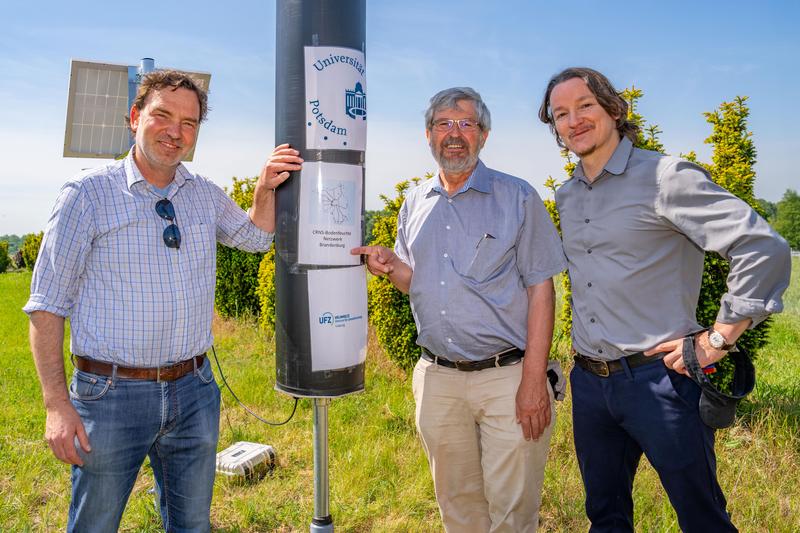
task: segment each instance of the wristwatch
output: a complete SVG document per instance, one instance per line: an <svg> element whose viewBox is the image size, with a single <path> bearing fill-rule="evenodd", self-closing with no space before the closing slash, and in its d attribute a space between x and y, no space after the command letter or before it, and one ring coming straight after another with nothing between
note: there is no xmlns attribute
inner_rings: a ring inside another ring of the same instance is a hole
<svg viewBox="0 0 800 533"><path fill-rule="evenodd" d="M726 338L720 333L714 330L713 326L708 328L708 341L710 346L716 350L727 351L731 350L735 344L729 344Z"/></svg>

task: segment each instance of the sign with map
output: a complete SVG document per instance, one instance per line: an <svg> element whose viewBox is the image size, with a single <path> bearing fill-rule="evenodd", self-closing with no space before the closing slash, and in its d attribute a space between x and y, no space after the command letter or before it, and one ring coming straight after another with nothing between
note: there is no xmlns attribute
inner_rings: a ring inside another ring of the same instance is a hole
<svg viewBox="0 0 800 533"><path fill-rule="evenodd" d="M305 71L306 149L331 149L365 151L366 142L367 106L365 60L364 53L350 48L322 46L309 46L304 48Z"/></svg>
<svg viewBox="0 0 800 533"><path fill-rule="evenodd" d="M298 260L299 264L335 266L360 265L360 258L350 254L350 249L361 245L362 231L361 227L363 168L357 165L319 162L305 162L301 172L298 231Z"/></svg>

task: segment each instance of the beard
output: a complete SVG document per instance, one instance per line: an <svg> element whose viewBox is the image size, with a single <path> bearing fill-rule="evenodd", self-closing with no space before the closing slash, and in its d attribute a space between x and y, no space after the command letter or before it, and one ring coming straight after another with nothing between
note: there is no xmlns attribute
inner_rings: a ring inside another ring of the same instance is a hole
<svg viewBox="0 0 800 533"><path fill-rule="evenodd" d="M189 151L179 141L168 139L167 141L177 145L178 149L173 153L164 153L159 147L157 139L145 138L143 135L142 139L137 139L136 144L136 149L138 153L148 164L154 168L176 168L181 163L182 159Z"/></svg>
<svg viewBox="0 0 800 533"><path fill-rule="evenodd" d="M583 158L592 154L596 151L598 145L593 145L584 148L574 149L570 150L579 158Z"/></svg>
<svg viewBox="0 0 800 533"><path fill-rule="evenodd" d="M439 166L444 172L461 173L470 170L477 164L480 151L483 146L478 146L473 149L465 139L449 136L442 140L438 145L430 144L430 148L432 155ZM467 149L467 154L463 156L453 155L455 156L445 156L443 147L450 143L462 143Z"/></svg>

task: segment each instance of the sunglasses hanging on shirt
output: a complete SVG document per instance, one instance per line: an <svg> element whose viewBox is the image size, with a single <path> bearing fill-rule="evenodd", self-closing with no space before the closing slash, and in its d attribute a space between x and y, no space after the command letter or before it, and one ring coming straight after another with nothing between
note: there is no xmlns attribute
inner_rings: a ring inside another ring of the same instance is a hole
<svg viewBox="0 0 800 533"><path fill-rule="evenodd" d="M175 212L173 204L167 199L161 199L155 205L156 213L163 219L171 223L164 229L163 236L164 244L170 248L180 249L181 235L178 227L175 222Z"/></svg>

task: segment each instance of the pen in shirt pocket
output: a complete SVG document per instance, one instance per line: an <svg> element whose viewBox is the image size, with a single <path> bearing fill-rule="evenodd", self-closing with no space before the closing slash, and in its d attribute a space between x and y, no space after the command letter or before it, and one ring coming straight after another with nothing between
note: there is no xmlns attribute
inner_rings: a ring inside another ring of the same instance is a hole
<svg viewBox="0 0 800 533"><path fill-rule="evenodd" d="M488 233L484 233L484 234L478 242L476 246L476 249L478 249L484 240L495 239L495 237L489 233L487 232Z"/></svg>

